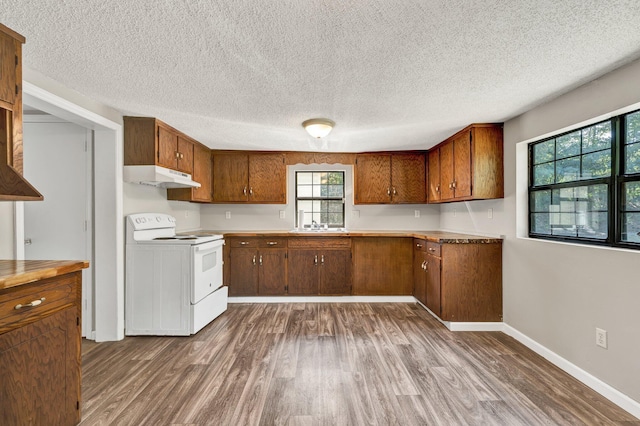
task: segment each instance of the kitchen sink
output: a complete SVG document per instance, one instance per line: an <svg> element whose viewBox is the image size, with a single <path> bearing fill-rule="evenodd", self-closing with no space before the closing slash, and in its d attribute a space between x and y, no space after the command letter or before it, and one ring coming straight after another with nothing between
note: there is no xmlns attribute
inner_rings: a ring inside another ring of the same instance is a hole
<svg viewBox="0 0 640 426"><path fill-rule="evenodd" d="M289 231L289 232L294 233L315 234L313 233L343 233L348 232L346 228L306 228L302 229L294 229Z"/></svg>

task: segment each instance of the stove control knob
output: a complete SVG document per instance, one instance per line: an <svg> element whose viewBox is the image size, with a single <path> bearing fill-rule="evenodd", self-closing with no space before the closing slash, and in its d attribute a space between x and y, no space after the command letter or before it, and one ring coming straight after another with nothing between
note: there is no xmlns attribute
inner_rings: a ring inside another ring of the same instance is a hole
<svg viewBox="0 0 640 426"><path fill-rule="evenodd" d="M161 217L159 216L157 216L156 219L157 222L160 222L161 221Z"/></svg>
<svg viewBox="0 0 640 426"><path fill-rule="evenodd" d="M143 217L139 220L141 220L141 223L146 223L146 219L147 218Z"/></svg>

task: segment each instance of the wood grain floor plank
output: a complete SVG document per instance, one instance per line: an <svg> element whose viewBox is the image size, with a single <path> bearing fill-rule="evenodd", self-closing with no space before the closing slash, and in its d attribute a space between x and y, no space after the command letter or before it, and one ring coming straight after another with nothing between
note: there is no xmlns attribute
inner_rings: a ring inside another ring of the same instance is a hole
<svg viewBox="0 0 640 426"><path fill-rule="evenodd" d="M297 303L293 304L234 304L221 316L193 337L127 337L124 341L99 343L83 342L83 378L82 425L243 425L566 425L591 424L640 426L640 421L563 372L510 337L498 332L450 332L419 305L407 303L381 304L355 303Z"/></svg>

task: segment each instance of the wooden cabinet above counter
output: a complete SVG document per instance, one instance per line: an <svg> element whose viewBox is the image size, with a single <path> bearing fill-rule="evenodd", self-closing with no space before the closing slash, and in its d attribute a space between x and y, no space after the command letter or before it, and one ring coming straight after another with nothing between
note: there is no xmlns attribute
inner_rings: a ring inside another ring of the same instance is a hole
<svg viewBox="0 0 640 426"><path fill-rule="evenodd" d="M22 74L22 45L25 41L24 37L0 23L0 201L33 201L42 200L43 196L28 182L23 178L23 133Z"/></svg>

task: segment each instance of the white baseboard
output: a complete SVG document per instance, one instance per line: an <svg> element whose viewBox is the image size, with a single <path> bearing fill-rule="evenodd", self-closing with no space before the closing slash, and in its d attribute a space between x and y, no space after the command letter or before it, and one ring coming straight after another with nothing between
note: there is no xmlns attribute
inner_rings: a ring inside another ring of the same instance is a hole
<svg viewBox="0 0 640 426"><path fill-rule="evenodd" d="M504 323L500 322L449 322L445 321L444 323L447 328L451 331L498 331L502 332L504 327Z"/></svg>
<svg viewBox="0 0 640 426"><path fill-rule="evenodd" d="M411 303L415 302L414 296L274 296L272 297L228 297L228 303Z"/></svg>
<svg viewBox="0 0 640 426"><path fill-rule="evenodd" d="M504 324L502 332L512 337L549 361L567 373L597 392L617 405L634 416L640 419L640 402L636 401L594 376L550 350L509 325Z"/></svg>

